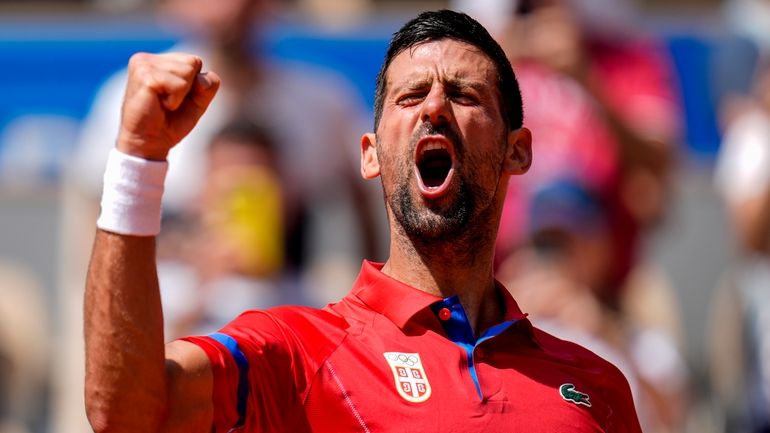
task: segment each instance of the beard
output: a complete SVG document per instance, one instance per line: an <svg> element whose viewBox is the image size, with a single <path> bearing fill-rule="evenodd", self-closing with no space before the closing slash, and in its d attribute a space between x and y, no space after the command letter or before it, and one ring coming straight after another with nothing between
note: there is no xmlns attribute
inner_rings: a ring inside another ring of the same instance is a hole
<svg viewBox="0 0 770 433"><path fill-rule="evenodd" d="M438 134L444 135L453 145L458 165L453 176L453 188L455 192L436 201L425 201L412 193L412 185L416 183L415 173L411 162L403 159L397 164L399 176L392 194L386 199L396 221L413 242L422 243L444 242L448 240L456 240L468 234L469 226L479 210L477 209L479 198L485 196L484 189L474 183L472 179L468 179L462 167L466 145L459 133L449 126L434 125L426 121L415 133L410 141L408 155L414 154L416 144L422 136Z"/></svg>
<svg viewBox="0 0 770 433"><path fill-rule="evenodd" d="M465 232L475 207L475 197L467 183L462 179L458 179L458 192L449 206L426 205L423 210L419 210L414 198L410 191L409 184L410 180L408 179L399 184L390 200L390 204L394 217L407 235L413 239L419 239L423 241L455 239Z"/></svg>

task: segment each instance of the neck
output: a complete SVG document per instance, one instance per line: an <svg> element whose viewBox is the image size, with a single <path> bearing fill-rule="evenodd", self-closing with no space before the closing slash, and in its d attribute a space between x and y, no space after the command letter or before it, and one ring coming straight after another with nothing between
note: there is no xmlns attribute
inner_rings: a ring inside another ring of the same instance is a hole
<svg viewBox="0 0 770 433"><path fill-rule="evenodd" d="M397 280L428 293L442 297L457 295L476 334L503 320L504 311L497 296L493 273L493 261L495 233L479 234L476 229L469 231L463 239L449 241L441 240L426 243L409 238L400 227L394 227L392 231L390 256L383 268L382 272Z"/></svg>

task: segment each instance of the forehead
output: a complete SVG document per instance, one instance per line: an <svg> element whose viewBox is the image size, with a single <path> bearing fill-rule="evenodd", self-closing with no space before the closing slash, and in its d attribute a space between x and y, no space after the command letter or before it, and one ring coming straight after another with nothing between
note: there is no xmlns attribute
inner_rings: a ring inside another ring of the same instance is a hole
<svg viewBox="0 0 770 433"><path fill-rule="evenodd" d="M442 79L458 79L475 82L492 90L496 90L496 67L490 58L476 47L467 43L450 39L442 39L437 41L431 41L418 44L399 53L392 61L387 71L387 83L389 89L393 89L392 84L421 80Z"/></svg>

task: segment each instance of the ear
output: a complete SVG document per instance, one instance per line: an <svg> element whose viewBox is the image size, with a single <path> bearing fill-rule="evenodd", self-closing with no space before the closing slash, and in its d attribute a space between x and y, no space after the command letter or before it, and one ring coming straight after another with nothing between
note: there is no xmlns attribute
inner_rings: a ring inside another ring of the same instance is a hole
<svg viewBox="0 0 770 433"><path fill-rule="evenodd" d="M361 139L361 174L364 179L371 179L380 176L380 167L377 154L376 145L376 135L373 133L365 133Z"/></svg>
<svg viewBox="0 0 770 433"><path fill-rule="evenodd" d="M532 161L532 136L530 130L523 127L509 132L507 138L507 145L506 158L503 167L504 172L510 175L520 175L526 173L530 168Z"/></svg>

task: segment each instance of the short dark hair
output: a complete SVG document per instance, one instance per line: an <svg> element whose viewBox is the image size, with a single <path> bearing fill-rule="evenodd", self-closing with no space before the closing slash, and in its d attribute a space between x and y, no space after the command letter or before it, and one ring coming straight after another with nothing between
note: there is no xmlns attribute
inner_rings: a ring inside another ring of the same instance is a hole
<svg viewBox="0 0 770 433"><path fill-rule="evenodd" d="M471 17L463 13L449 10L423 12L407 23L393 35L376 81L374 108L374 129L376 133L381 118L386 88L386 73L393 59L402 52L419 44L444 39L451 39L467 43L476 47L490 58L496 67L498 76L498 85L504 117L510 129L520 128L523 123L522 99L518 83L510 63L500 45L495 41L484 27Z"/></svg>

